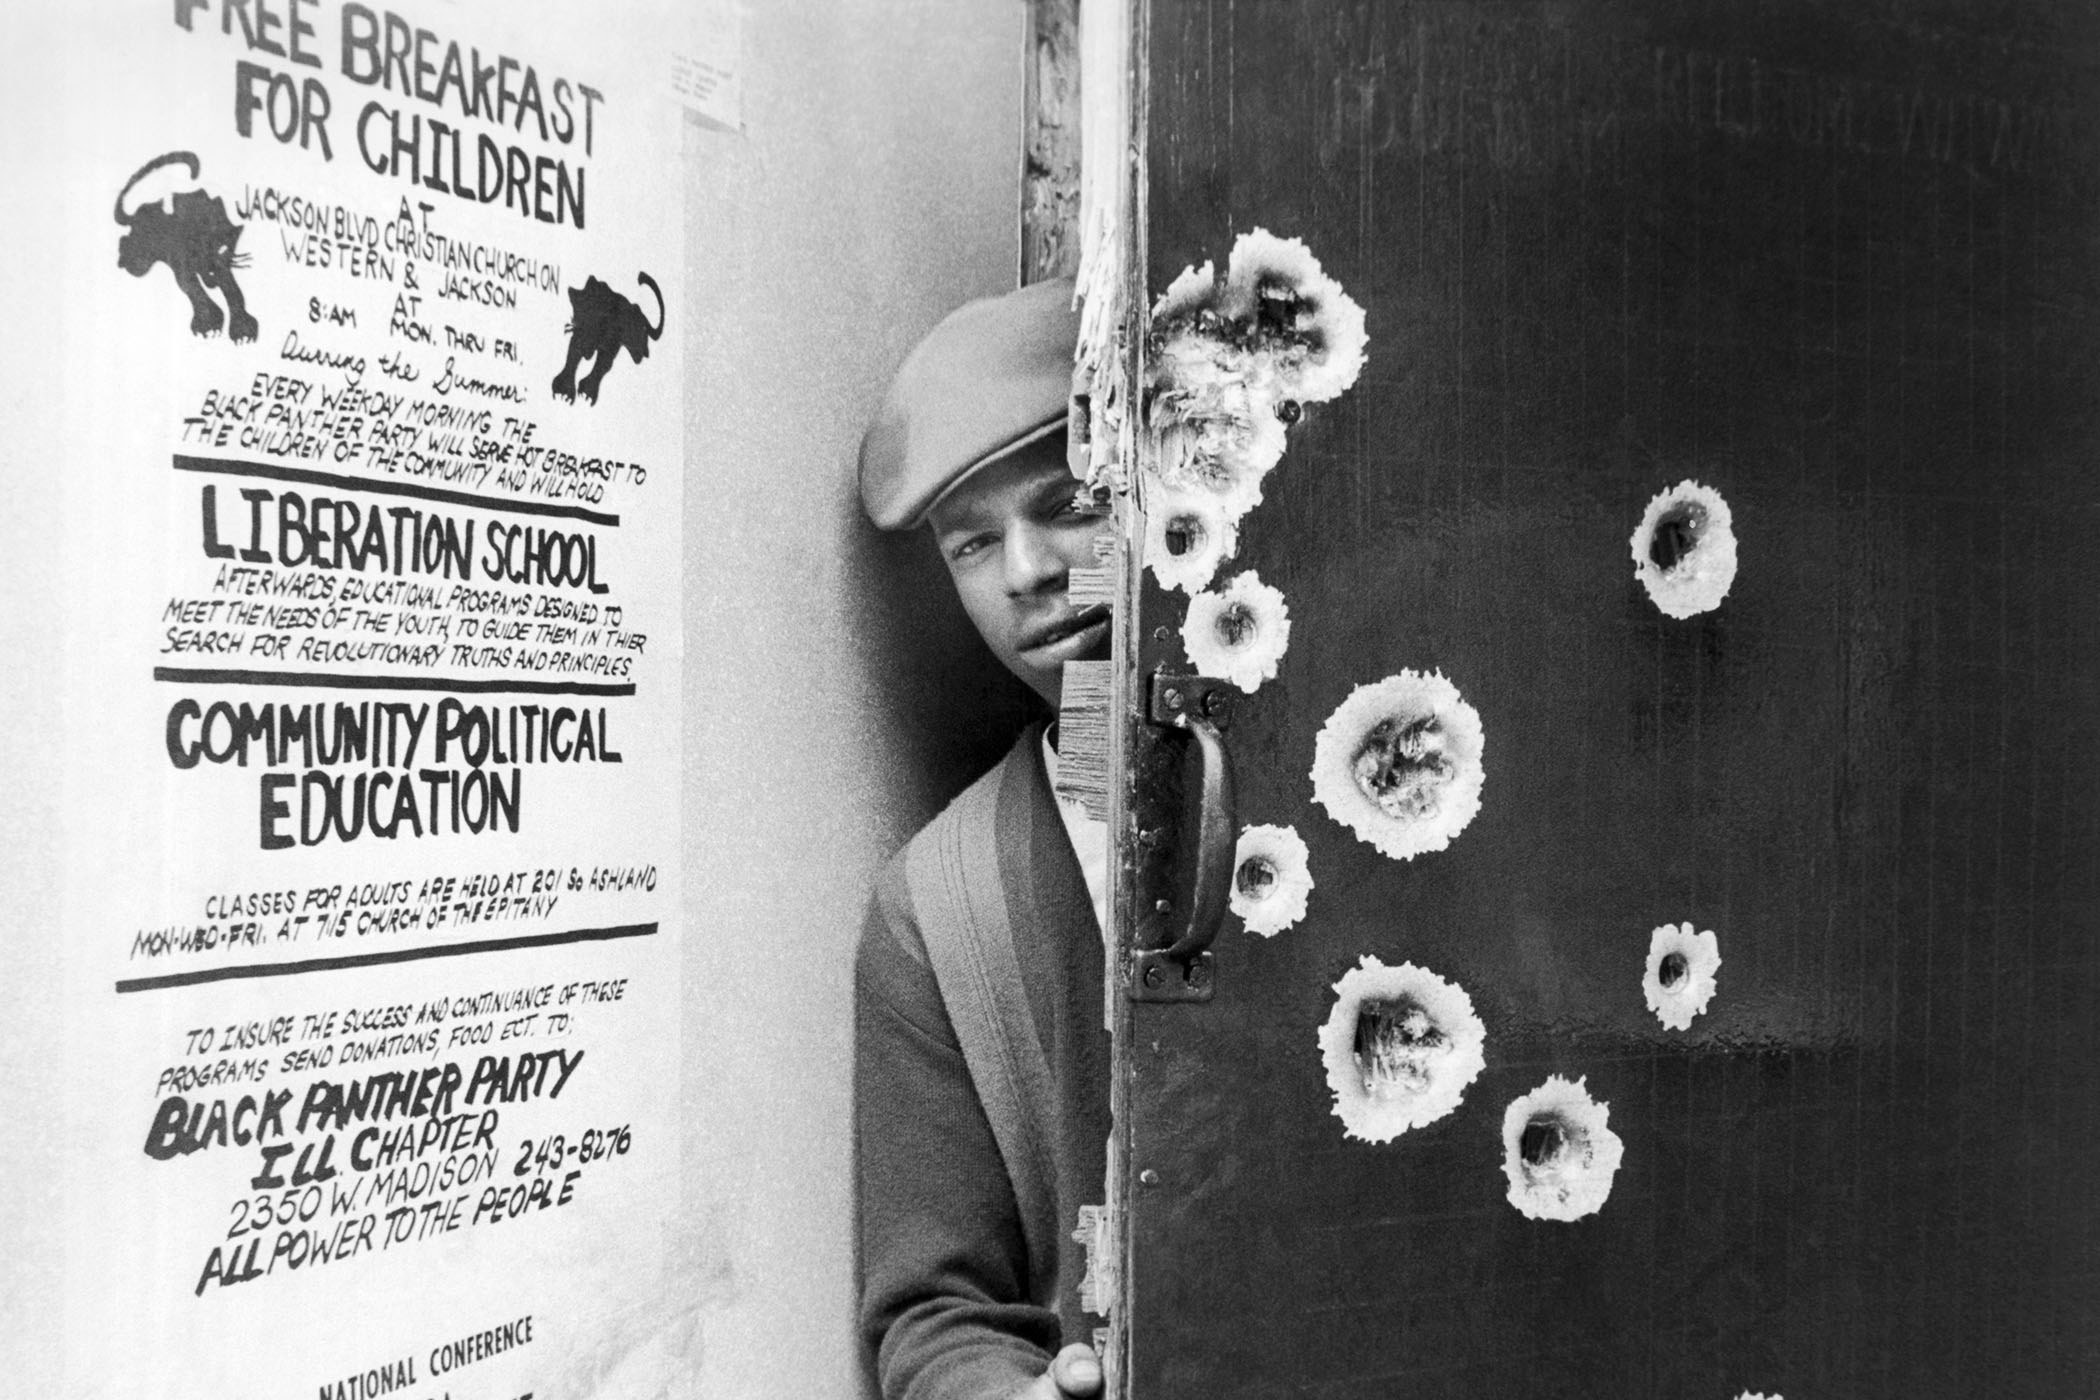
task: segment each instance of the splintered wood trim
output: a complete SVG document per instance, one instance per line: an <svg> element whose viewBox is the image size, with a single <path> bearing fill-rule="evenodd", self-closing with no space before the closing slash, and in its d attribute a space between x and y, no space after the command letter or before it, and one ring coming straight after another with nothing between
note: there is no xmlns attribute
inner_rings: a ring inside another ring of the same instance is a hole
<svg viewBox="0 0 2100 1400"><path fill-rule="evenodd" d="M1079 803L1090 819L1104 822L1108 819L1110 702L1114 661L1071 661L1064 664L1059 722L1057 791L1068 800Z"/></svg>
<svg viewBox="0 0 2100 1400"><path fill-rule="evenodd" d="M1021 191L1020 283L1026 285L1075 272L1078 265L1079 178L1081 142L1078 0L1029 0L1025 63L1025 97Z"/></svg>

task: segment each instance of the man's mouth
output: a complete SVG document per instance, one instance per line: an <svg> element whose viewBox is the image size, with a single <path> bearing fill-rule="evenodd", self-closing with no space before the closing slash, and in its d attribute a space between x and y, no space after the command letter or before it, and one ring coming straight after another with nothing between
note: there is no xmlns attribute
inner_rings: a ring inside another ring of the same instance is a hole
<svg viewBox="0 0 2100 1400"><path fill-rule="evenodd" d="M1039 650L1056 645L1107 621L1112 614L1108 604L1095 604L1087 608L1072 610L1035 626L1025 633L1019 649L1024 652Z"/></svg>

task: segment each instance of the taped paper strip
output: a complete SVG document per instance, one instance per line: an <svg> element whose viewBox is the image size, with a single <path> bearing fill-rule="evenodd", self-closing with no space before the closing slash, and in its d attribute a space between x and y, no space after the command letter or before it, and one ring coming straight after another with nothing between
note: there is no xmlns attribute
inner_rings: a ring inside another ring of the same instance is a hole
<svg viewBox="0 0 2100 1400"><path fill-rule="evenodd" d="M1334 1096L1333 1112L1344 1122L1345 1136L1382 1144L1407 1130L1437 1121L1455 1110L1484 1065L1485 1030L1465 989L1409 962L1391 968L1367 954L1335 984L1336 1004L1318 1036L1329 1087Z"/></svg>

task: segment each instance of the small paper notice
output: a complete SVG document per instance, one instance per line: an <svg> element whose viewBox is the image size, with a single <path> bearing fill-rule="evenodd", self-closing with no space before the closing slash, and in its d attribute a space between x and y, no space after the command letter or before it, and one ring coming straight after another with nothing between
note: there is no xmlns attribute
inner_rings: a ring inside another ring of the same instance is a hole
<svg viewBox="0 0 2100 1400"><path fill-rule="evenodd" d="M673 44L668 55L667 83L670 94L709 124L731 132L741 132L742 12L735 4L704 5L682 44Z"/></svg>

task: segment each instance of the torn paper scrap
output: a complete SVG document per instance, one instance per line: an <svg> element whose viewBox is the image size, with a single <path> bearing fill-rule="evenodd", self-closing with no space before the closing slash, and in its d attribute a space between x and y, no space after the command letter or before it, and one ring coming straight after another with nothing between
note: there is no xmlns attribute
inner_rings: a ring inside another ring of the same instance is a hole
<svg viewBox="0 0 2100 1400"><path fill-rule="evenodd" d="M1382 1144L1409 1129L1438 1121L1460 1106L1465 1091L1484 1067L1485 1028L1464 988L1410 962L1389 968L1374 956L1366 955L1333 986L1338 1000L1318 1036L1334 1111L1344 1124L1345 1136Z"/></svg>
<svg viewBox="0 0 2100 1400"><path fill-rule="evenodd" d="M1608 1127L1608 1104L1592 1100L1583 1078L1572 1083L1557 1074L1507 1106L1503 1127L1508 1201L1528 1218L1570 1221L1595 1213L1607 1199L1624 1150L1621 1140Z"/></svg>
<svg viewBox="0 0 2100 1400"><path fill-rule="evenodd" d="M1688 479L1658 494L1648 504L1629 544L1637 575L1651 600L1667 616L1683 619L1718 608L1731 587L1737 571L1737 550L1730 508L1717 491Z"/></svg>
<svg viewBox="0 0 2100 1400"><path fill-rule="evenodd" d="M1225 588L1197 594L1191 601L1180 633L1190 662L1200 674L1221 678L1250 694L1275 675L1288 643L1291 625L1288 608L1280 591L1262 582L1255 571L1237 575Z"/></svg>
<svg viewBox="0 0 2100 1400"><path fill-rule="evenodd" d="M1444 675L1406 670L1377 682L1357 687L1330 716L1316 738L1311 777L1315 799L1339 822L1389 857L1404 859L1445 848L1477 815L1482 800L1484 735L1479 715Z"/></svg>
<svg viewBox="0 0 2100 1400"><path fill-rule="evenodd" d="M1694 1018L1704 1012L1716 989L1716 972L1721 963L1714 931L1695 931L1692 922L1663 926L1653 929L1645 966L1643 985L1646 1004L1667 1029L1688 1030Z"/></svg>
<svg viewBox="0 0 2100 1400"><path fill-rule="evenodd" d="M1306 914L1309 894L1315 883L1309 869L1307 845L1292 827L1277 825L1247 825L1237 842L1230 908L1251 932L1270 937L1299 922Z"/></svg>

